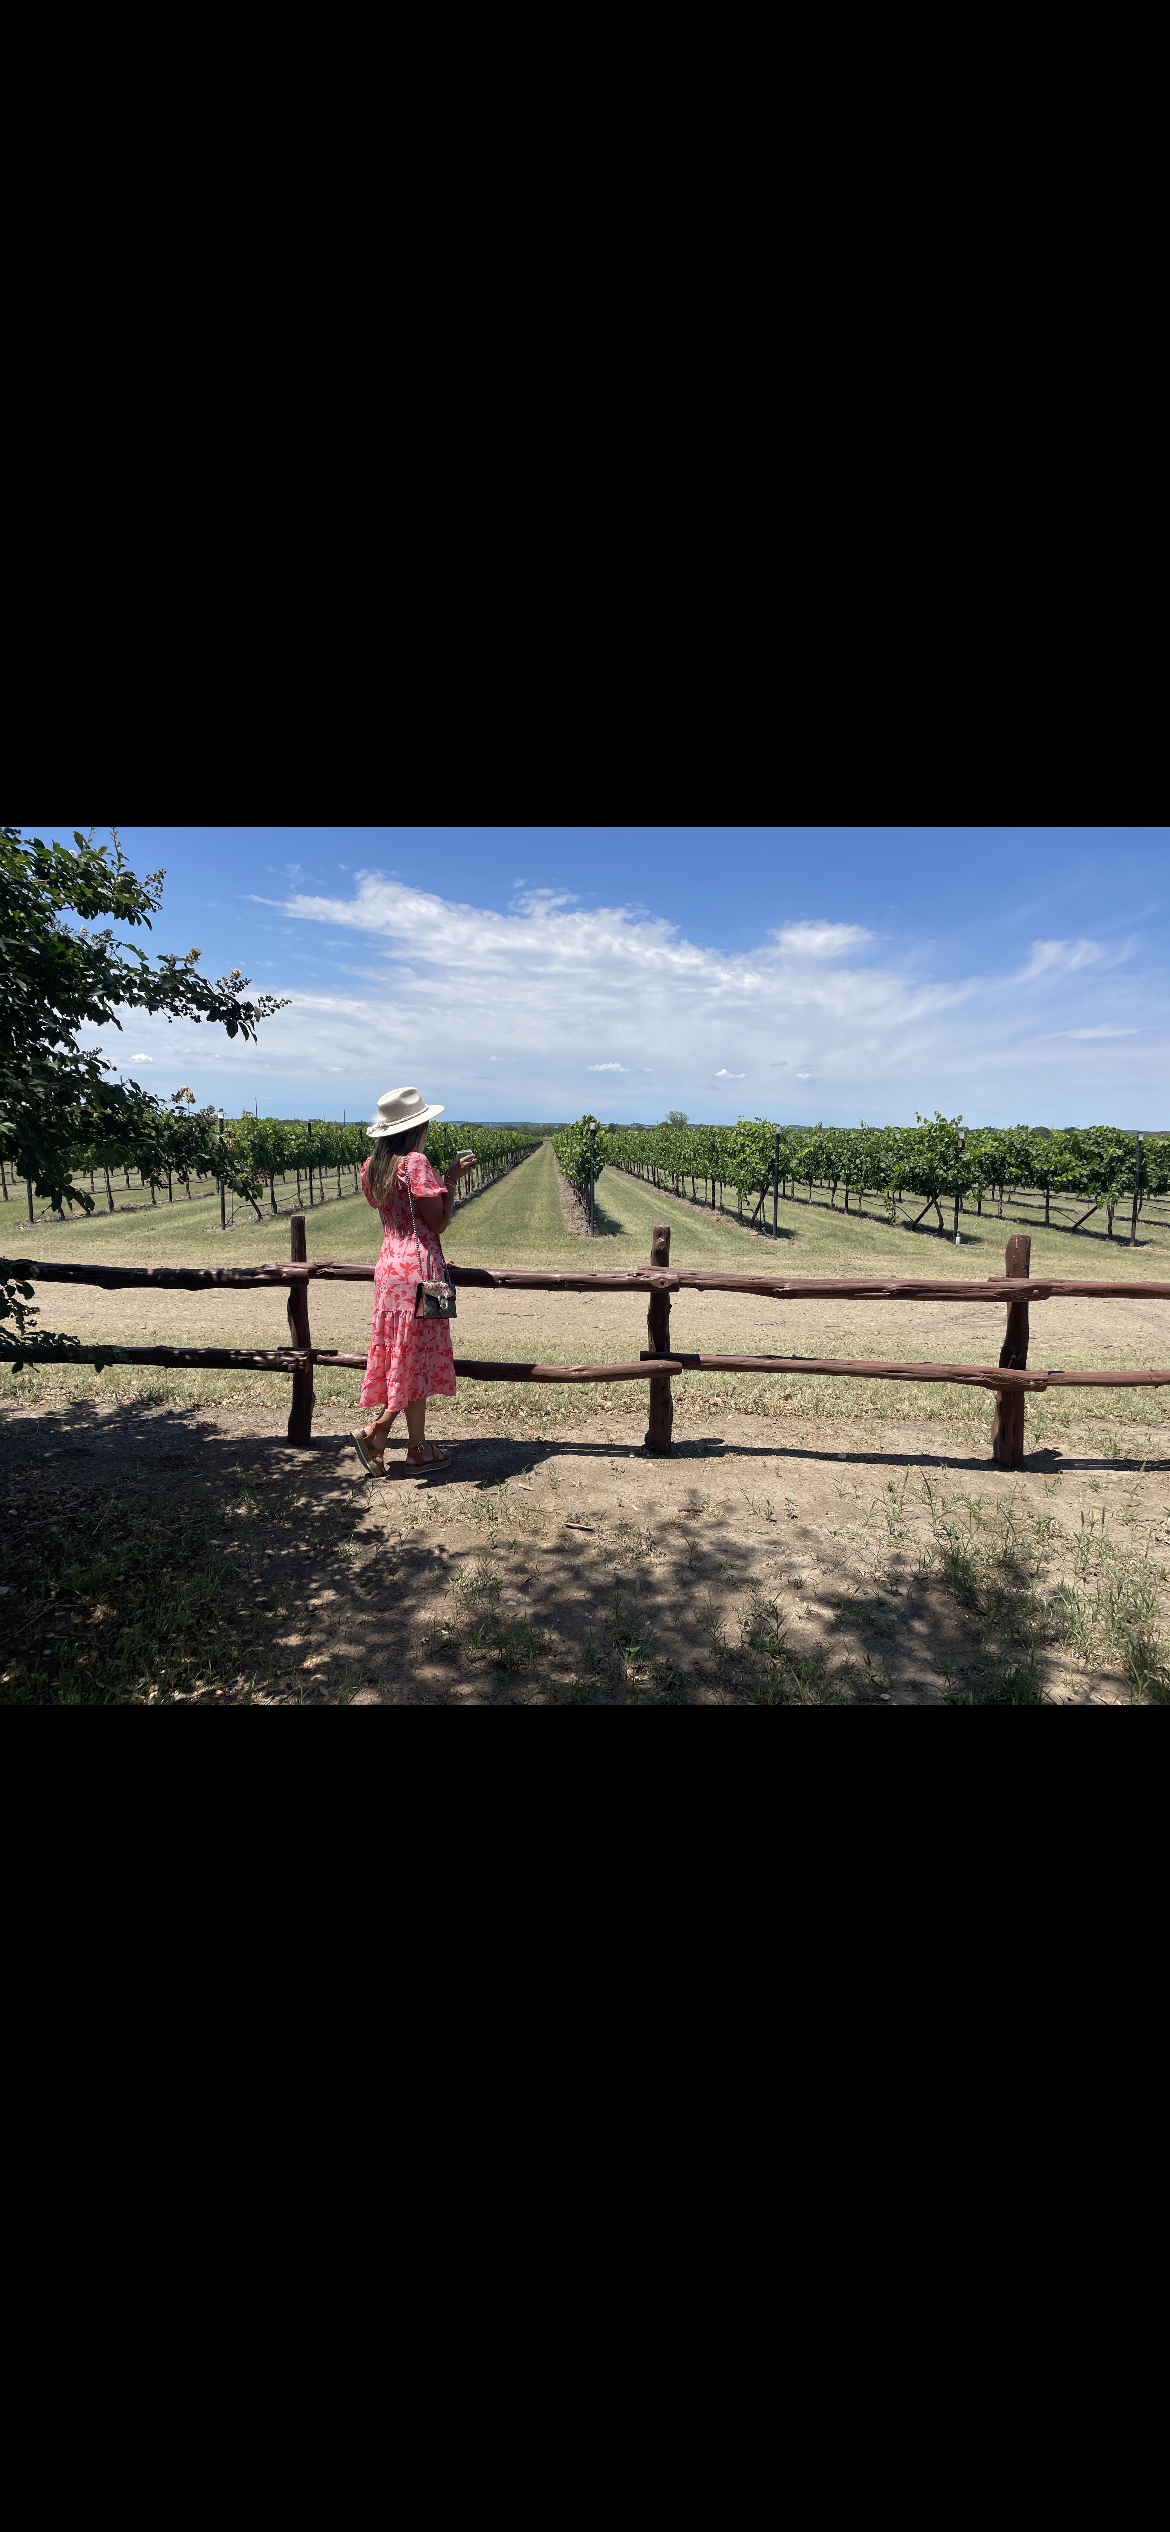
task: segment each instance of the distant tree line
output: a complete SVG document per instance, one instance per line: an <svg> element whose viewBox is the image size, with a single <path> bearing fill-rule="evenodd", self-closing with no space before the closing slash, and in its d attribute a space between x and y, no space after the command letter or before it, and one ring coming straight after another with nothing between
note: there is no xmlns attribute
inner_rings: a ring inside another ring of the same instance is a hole
<svg viewBox="0 0 1170 2532"><path fill-rule="evenodd" d="M221 1120L216 1106L196 1106L194 1093L184 1085L166 1103L144 1096L119 1118L117 1135L76 1143L71 1154L70 1186L61 1191L65 1203L89 1193L113 1213L117 1178L129 1189L132 1169L151 1201L191 1200L198 1180L220 1182L252 1208L258 1220L281 1211L276 1188L295 1189L295 1202L310 1206L358 1189L360 1164L373 1148L364 1125L324 1119L293 1120L245 1114ZM461 1182L461 1194L471 1194L540 1144L540 1131L433 1120L426 1153L440 1175L473 1139L478 1168Z"/></svg>
<svg viewBox="0 0 1170 2532"><path fill-rule="evenodd" d="M780 1191L786 1195L823 1189L829 1205L848 1211L876 1199L892 1223L909 1200L920 1200L919 1222L933 1211L939 1229L957 1228L960 1211L982 1216L985 1206L1002 1214L1006 1194L1032 1192L1043 1198L1047 1223L1054 1195L1082 1200L1086 1209L1074 1229L1103 1209L1112 1238L1116 1208L1132 1204L1136 1181L1139 1207L1170 1190L1170 1135L1142 1137L1139 1170L1137 1137L1114 1127L971 1128L937 1113L908 1127L783 1126L762 1118L740 1118L733 1127L694 1125L677 1114L656 1127L603 1127L588 1117L553 1138L562 1167L575 1185L588 1178L589 1153L650 1183L720 1206L732 1190L740 1214L747 1205L757 1219L773 1186L778 1137Z"/></svg>

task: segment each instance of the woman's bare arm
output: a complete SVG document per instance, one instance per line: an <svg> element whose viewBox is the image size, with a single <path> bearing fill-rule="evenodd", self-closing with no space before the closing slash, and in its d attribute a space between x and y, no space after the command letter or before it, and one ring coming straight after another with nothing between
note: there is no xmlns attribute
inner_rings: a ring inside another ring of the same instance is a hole
<svg viewBox="0 0 1170 2532"><path fill-rule="evenodd" d="M452 1214L457 1183L461 1176L475 1165L473 1154L465 1161L456 1160L446 1172L446 1193L441 1197L414 1196L415 1211L427 1228L440 1237L446 1229Z"/></svg>
<svg viewBox="0 0 1170 2532"><path fill-rule="evenodd" d="M420 1221L435 1234L441 1235L448 1225L453 1207L454 1191L449 1186L443 1198L414 1196L414 1210Z"/></svg>

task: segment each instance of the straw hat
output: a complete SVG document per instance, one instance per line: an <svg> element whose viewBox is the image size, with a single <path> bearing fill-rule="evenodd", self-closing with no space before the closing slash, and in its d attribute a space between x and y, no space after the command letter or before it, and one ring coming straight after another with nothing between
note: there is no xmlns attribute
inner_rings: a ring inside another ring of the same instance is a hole
<svg viewBox="0 0 1170 2532"><path fill-rule="evenodd" d="M383 1095L377 1102L377 1113L366 1134L372 1139L400 1134L425 1122L444 1112L442 1105L426 1105L416 1087L402 1087Z"/></svg>

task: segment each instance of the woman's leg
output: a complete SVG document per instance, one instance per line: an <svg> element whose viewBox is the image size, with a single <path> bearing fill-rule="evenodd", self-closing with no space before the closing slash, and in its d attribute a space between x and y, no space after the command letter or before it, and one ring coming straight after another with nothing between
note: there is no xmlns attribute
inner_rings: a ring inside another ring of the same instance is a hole
<svg viewBox="0 0 1170 2532"><path fill-rule="evenodd" d="M383 1454L397 1411L383 1407L378 1413L374 1421L364 1427L365 1436L376 1456L380 1458Z"/></svg>
<svg viewBox="0 0 1170 2532"><path fill-rule="evenodd" d="M443 1466L448 1463L452 1453L437 1451L434 1445L427 1445L425 1440L426 1396L407 1402L404 1410L407 1424L408 1438L407 1461L414 1465Z"/></svg>

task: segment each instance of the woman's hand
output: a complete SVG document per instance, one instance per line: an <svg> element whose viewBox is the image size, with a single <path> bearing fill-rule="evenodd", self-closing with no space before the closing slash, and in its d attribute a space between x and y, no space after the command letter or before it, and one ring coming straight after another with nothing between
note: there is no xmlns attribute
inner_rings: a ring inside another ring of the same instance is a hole
<svg viewBox="0 0 1170 2532"><path fill-rule="evenodd" d="M461 1176L471 1171L476 1165L476 1157L473 1152L460 1156L452 1163L445 1173L445 1181L449 1187L453 1186Z"/></svg>

